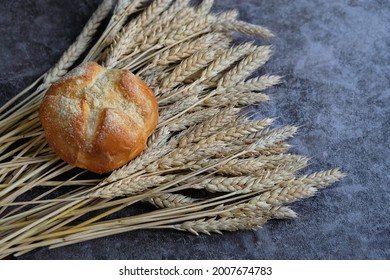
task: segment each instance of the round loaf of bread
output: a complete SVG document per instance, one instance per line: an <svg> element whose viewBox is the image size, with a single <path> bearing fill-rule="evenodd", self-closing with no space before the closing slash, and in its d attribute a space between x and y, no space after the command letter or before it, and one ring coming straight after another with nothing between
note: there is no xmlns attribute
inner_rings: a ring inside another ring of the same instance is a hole
<svg viewBox="0 0 390 280"><path fill-rule="evenodd" d="M70 72L63 78L50 87L44 97L39 112L40 119L48 143L54 150L59 157L70 164L98 173L104 173L109 172L120 167L141 153L145 148L147 139L156 127L158 119L158 105L153 91L141 80L127 70L107 69L94 62L89 62L81 65Z"/></svg>

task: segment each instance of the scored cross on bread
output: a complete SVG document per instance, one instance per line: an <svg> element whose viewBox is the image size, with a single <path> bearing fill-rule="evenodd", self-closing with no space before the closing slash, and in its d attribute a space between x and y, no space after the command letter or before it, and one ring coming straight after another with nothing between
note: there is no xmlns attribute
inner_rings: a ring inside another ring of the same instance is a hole
<svg viewBox="0 0 390 280"><path fill-rule="evenodd" d="M39 113L40 118L48 144L52 147L59 157L70 164L98 173L106 173L118 168L137 156L145 149L147 139L156 127L158 119L158 105L153 91L141 80L127 70L107 69L94 62L88 62L79 66L49 88L42 102Z"/></svg>

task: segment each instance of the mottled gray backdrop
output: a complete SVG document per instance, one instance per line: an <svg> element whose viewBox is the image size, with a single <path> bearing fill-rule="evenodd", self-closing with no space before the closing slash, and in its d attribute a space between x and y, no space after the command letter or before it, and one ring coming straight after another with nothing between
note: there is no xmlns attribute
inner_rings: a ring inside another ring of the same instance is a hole
<svg viewBox="0 0 390 280"><path fill-rule="evenodd" d="M255 232L239 232L197 237L190 234L172 231L139 231L114 236L53 250L39 249L20 257L28 259L390 259L389 167L390 85L390 4L389 0L363 1L317 0L313 1L217 0L214 10L239 9L241 19L270 28L277 35L272 41L274 55L260 72L284 75L284 83L268 92L272 97L272 101L255 109L261 116L278 117L277 124L295 124L300 126L299 134L289 143L294 144L293 152L312 157L311 164L305 171L310 172L339 167L349 175L344 180L321 192L316 197L292 205L299 215L297 220L272 222ZM52 66L80 32L84 24L98 5L99 0L77 1L16 0L10 1L0 0L0 99L2 104Z"/></svg>

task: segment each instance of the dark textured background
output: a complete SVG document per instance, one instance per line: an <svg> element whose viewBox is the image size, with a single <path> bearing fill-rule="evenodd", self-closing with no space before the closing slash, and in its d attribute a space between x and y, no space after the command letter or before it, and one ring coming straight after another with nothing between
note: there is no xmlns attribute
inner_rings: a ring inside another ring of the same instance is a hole
<svg viewBox="0 0 390 280"><path fill-rule="evenodd" d="M223 0L217 2L214 11L233 8L238 9L243 20L268 27L277 35L273 42L274 55L260 72L284 75L284 84L268 91L272 97L272 101L257 108L261 114L278 118L278 124L295 124L301 126L299 133L291 142L294 152L312 157L311 165L306 171L311 172L340 166L348 175L344 180L320 192L316 197L294 204L292 208L300 214L297 220L271 222L256 232L239 232L197 237L190 234L172 231L137 231L53 250L39 249L20 257L27 259L390 259L389 167L390 85L390 4L389 0L365 1L335 1L320 0L312 1ZM0 0L0 98L2 103L21 90L55 63L80 32L84 24L98 5L99 0L78 1L16 0L10 1Z"/></svg>

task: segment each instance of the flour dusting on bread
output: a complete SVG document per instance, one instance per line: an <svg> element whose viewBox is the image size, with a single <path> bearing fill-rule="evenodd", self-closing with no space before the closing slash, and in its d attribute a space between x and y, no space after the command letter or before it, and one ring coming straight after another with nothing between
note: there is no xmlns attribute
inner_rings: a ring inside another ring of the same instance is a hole
<svg viewBox="0 0 390 280"><path fill-rule="evenodd" d="M128 71L116 69L106 69L94 62L88 62L77 67L70 72L61 80L52 85L47 92L40 109L40 117L48 143L62 159L73 165L81 167L99 173L109 172L121 166L137 156L144 149L147 139L157 125L158 113L157 101L151 89L141 80Z"/></svg>

